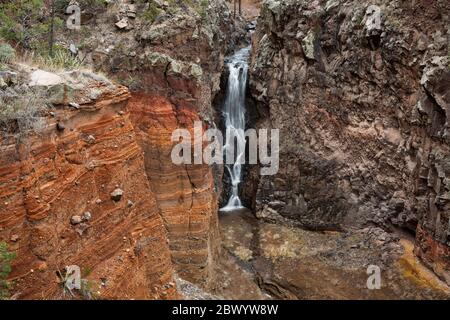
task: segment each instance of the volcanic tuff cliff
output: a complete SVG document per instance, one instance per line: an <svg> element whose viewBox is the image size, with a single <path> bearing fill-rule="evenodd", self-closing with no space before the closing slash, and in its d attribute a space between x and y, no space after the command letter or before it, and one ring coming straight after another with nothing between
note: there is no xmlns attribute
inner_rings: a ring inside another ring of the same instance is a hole
<svg viewBox="0 0 450 320"><path fill-rule="evenodd" d="M144 152L146 172L157 198L158 209L167 228L172 259L179 274L187 279L205 283L211 271L211 261L217 250L217 193L221 188L221 172L212 173L213 168L206 165L188 166L173 166L170 155L172 148L171 135L174 129L185 128L192 132L194 120L203 120L206 127L213 126L218 116L211 106L211 101L219 90L224 58L245 36L243 20L233 20L225 1L200 1L171 3L154 1L142 4L138 2L122 1L107 8L106 12L96 16L95 23L91 23L91 36L86 39L87 59L93 65L129 87L132 92L129 107L139 143ZM148 15L154 8L160 13L154 19ZM120 25L126 20L127 27Z"/></svg>
<svg viewBox="0 0 450 320"><path fill-rule="evenodd" d="M450 111L449 26L450 5L448 1L338 1L265 0L253 42L250 87L256 106L252 113L255 127L280 128L280 171L276 176L258 177L253 168L248 174L249 180L243 194L251 201L258 216L273 220L293 223L315 230L333 230L374 223L389 229L393 226L401 227L416 235L416 254L450 285L450 142L449 115ZM375 19L379 7L381 15L380 26Z"/></svg>

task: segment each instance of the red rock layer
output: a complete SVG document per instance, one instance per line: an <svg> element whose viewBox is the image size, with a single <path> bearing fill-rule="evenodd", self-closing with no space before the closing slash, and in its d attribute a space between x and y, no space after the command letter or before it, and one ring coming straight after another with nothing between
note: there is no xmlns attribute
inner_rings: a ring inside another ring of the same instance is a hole
<svg viewBox="0 0 450 320"><path fill-rule="evenodd" d="M62 286L56 273L68 265L78 265L87 284L85 294L102 299L127 298L172 298L177 295L172 280L172 268L163 221L158 213L155 196L151 190L145 172L142 151L137 143L132 125L125 109L129 94L127 88L119 87L115 91L106 93L87 109L76 110L65 108L58 109L54 118L49 118L47 128L39 135L31 135L19 138L7 137L0 141L0 241L6 241L11 249L17 253L11 276L15 281L14 292L19 299L35 299L64 298ZM91 212L92 218L83 224L72 225L70 221L73 215L83 216L84 212ZM109 194L118 187L125 191L121 201L114 202ZM66 126L64 131L57 131L56 118ZM192 226L195 230L197 219L192 219ZM161 198L161 191L156 194Z"/></svg>
<svg viewBox="0 0 450 320"><path fill-rule="evenodd" d="M213 175L210 167L206 165L176 165L172 163L171 152L175 143L171 142L172 131L181 128L187 128L194 137L193 131L194 121L198 121L199 117L194 108L184 104L174 105L166 98L143 93L134 94L129 104L129 109L139 142L145 154L145 165L148 178L156 196L158 208L167 228L172 259L177 272L184 278L197 282L202 282L207 280L210 270L210 261L216 252L215 239L218 228L217 215L217 201L214 189Z"/></svg>
<svg viewBox="0 0 450 320"><path fill-rule="evenodd" d="M414 253L421 258L424 263L428 266L443 280L448 284L450 284L450 247L445 244L438 241L431 235L426 231L419 225L417 229L416 236L416 242L415 246Z"/></svg>

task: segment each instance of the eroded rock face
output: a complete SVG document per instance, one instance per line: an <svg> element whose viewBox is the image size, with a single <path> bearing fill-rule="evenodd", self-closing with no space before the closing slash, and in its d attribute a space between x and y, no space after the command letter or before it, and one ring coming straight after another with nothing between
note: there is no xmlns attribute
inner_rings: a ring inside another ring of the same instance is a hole
<svg viewBox="0 0 450 320"><path fill-rule="evenodd" d="M105 71L120 82L130 87L133 92L155 92L162 96L168 96L172 99L185 100L194 100L198 112L205 121L214 121L211 105L211 100L220 88L220 78L223 68L224 56L234 50L245 37L245 22L234 20L224 0L220 0L203 3L199 1L171 3L155 2L155 16L153 20L148 18L148 3L134 5L138 14L132 19L135 28L125 31L116 30L112 24L114 13L130 5L130 1L125 0L108 6L106 12L98 15L96 24L90 25L90 36L86 40L86 60L95 68ZM179 83L189 83L188 88L179 88ZM191 88L197 86L197 94L193 95Z"/></svg>
<svg viewBox="0 0 450 320"><path fill-rule="evenodd" d="M250 86L260 117L256 123L256 127L279 128L281 145L280 170L276 176L255 178L246 186L245 193L253 202L258 215L270 219L295 222L311 229L339 229L348 225L361 225L372 222L387 228L393 224L415 232L419 225L416 253L428 261L438 275L448 282L450 263L446 249L449 245L449 177L448 162L450 151L448 116L450 106L449 97L448 19L450 12L449 4L444 1L417 1L413 4L396 1L377 1L378 7L367 1L267 1L263 3L262 14L253 40L254 52L252 60Z"/></svg>
<svg viewBox="0 0 450 320"><path fill-rule="evenodd" d="M41 112L42 127L37 131L22 131L13 125L8 132L3 131L0 142L0 241L6 241L11 249L17 253L12 275L15 280L14 294L17 299L29 299L70 298L63 295L63 284L60 275L66 266L77 265L81 271L82 283L86 284L82 291L85 298L96 296L102 299L126 298L169 299L177 296L172 276L173 271L165 227L156 205L157 198L150 185L145 172L144 158L126 108L130 94L127 88L116 85L97 75L84 72L74 72L51 76L61 80L56 83L33 83L33 92L51 92L48 101L53 100L52 107ZM111 194L120 189L122 196L111 200ZM57 130L57 124L63 124L65 130ZM10 87L8 93L14 92L15 88ZM127 200L133 202L133 206L127 205Z"/></svg>
<svg viewBox="0 0 450 320"><path fill-rule="evenodd" d="M129 107L139 142L145 155L145 165L150 184L156 195L157 205L168 232L169 242L173 262L179 275L183 278L200 283L207 281L211 270L211 261L215 256L218 249L217 236L218 229L217 214L217 198L212 169L207 165L177 165L172 162L171 155L173 147L178 142L172 142L172 134L174 130L183 128L189 130L194 138L194 121L200 121L198 113L191 107L184 105L175 105L166 98L143 94L134 94L130 102Z"/></svg>
<svg viewBox="0 0 450 320"><path fill-rule="evenodd" d="M212 167L199 165L179 166L173 164L170 155L174 144L171 140L172 131L184 128L192 131L195 120L203 121L205 127L212 127L218 116L211 106L212 99L219 90L224 57L245 35L244 22L233 21L225 0L206 2L195 1L188 3L152 2L157 12L155 19L148 19L149 4L135 4L131 10L129 1L122 1L108 6L106 12L96 16L97 22L91 29L92 36L86 40L88 50L87 59L94 67L102 70L131 89L132 97L129 107L132 122L137 134L139 143L144 153L147 176L157 199L157 207L164 221L169 237L169 245L172 255L172 260L180 276L195 283L206 282L211 269L211 263L218 248L217 195L221 182L221 173L214 174ZM119 24L114 25L112 17L119 7ZM128 13L134 11L138 13L129 17Z"/></svg>

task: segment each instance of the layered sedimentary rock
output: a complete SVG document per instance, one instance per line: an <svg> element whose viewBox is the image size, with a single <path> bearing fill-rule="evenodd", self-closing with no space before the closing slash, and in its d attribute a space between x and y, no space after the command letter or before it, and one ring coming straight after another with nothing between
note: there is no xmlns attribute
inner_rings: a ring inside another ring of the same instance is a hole
<svg viewBox="0 0 450 320"><path fill-rule="evenodd" d="M103 77L88 72L78 71L56 75L37 70L31 74L31 83L27 80L29 73L21 74L17 86L11 86L2 91L2 97L10 96L5 100L12 104L23 96L28 96L42 92L39 103L48 104L39 114L40 128L35 130L22 130L20 126L10 125L8 131L2 131L0 167L0 241L5 241L18 256L13 262L14 297L20 299L29 298L42 299L71 297L68 291L64 289L64 267L75 264L81 270L82 290L74 290L74 295L86 298L160 298L164 299L176 297L176 289L172 277L173 271L165 228L156 203L157 197L152 190L146 175L143 153L139 145L126 107L130 94L127 88L112 83ZM28 86L19 81L27 81ZM11 120L17 124L22 122Z"/></svg>
<svg viewBox="0 0 450 320"><path fill-rule="evenodd" d="M199 116L195 110L183 105L176 106L165 98L142 94L134 94L129 106L132 121L135 125L138 140L145 154L145 166L150 183L155 193L158 207L167 229L172 259L180 276L201 283L206 281L211 270L211 261L214 257L217 250L217 201L212 170L208 165L198 165L192 164L178 165L173 163L171 159L172 150L176 142L172 142L172 134L175 130L184 128L189 130L194 138L193 125L195 121L200 121Z"/></svg>
<svg viewBox="0 0 450 320"><path fill-rule="evenodd" d="M280 170L278 175L260 178L250 171L251 182L257 187L248 184L243 193L252 201L259 217L293 222L312 229L340 229L349 225L360 225L372 222L386 228L395 225L417 233L416 252L441 278L449 283L450 260L448 254L450 235L449 212L450 207L449 190L449 90L448 21L450 9L447 1L417 1L413 2L387 1L275 1L263 1L262 14L253 40L254 52L252 60L250 85L253 98L256 100L255 127L280 128Z"/></svg>
<svg viewBox="0 0 450 320"><path fill-rule="evenodd" d="M217 192L220 188L221 180L220 168L215 175L212 167L201 165L178 166L173 164L170 155L175 143L171 141L172 131L184 128L192 131L195 120L203 121L205 127L213 127L217 116L211 105L211 101L220 88L220 77L222 72L224 56L243 36L242 20L234 22L226 4L223 0L207 2L195 1L188 3L162 3L152 2L141 4L124 1L109 5L105 12L96 16L97 24L92 24L91 37L86 40L87 61L131 89L132 97L129 108L140 145L144 152L147 176L157 198L157 206L168 232L172 259L178 273L184 278L198 283L208 280L212 260L217 248ZM120 20L114 25L115 18ZM153 12L156 16L148 17Z"/></svg>

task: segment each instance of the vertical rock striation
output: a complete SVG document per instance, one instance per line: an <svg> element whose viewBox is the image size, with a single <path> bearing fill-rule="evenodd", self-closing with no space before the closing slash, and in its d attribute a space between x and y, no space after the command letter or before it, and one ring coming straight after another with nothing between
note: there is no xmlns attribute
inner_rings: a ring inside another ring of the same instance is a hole
<svg viewBox="0 0 450 320"><path fill-rule="evenodd" d="M172 255L172 260L180 276L199 283L203 283L207 280L211 270L211 262L217 250L217 213L218 209L212 170L208 165L176 165L172 163L171 154L174 144L171 140L172 132L177 129L184 128L188 129L194 138L193 126L195 121L201 120L194 109L182 105L176 106L164 97L142 94L134 94L130 102L131 119L135 126L139 142L145 154L145 166L150 184L156 195L157 205L164 222L170 240L169 244Z"/></svg>
<svg viewBox="0 0 450 320"><path fill-rule="evenodd" d="M262 12L253 41L254 53L252 59L250 84L253 97L256 101L257 127L280 128L281 144L280 172L274 177L253 178L245 190L246 197L251 198L258 215L269 219L293 222L312 229L339 229L349 225L363 225L370 222L389 228L394 225L417 233L416 252L443 279L450 283L450 262L448 252L450 237L449 211L450 207L449 134L449 38L448 22L450 7L446 1L417 1L410 3L395 1L301 1L297 0L279 1L265 0L262 6Z"/></svg>

